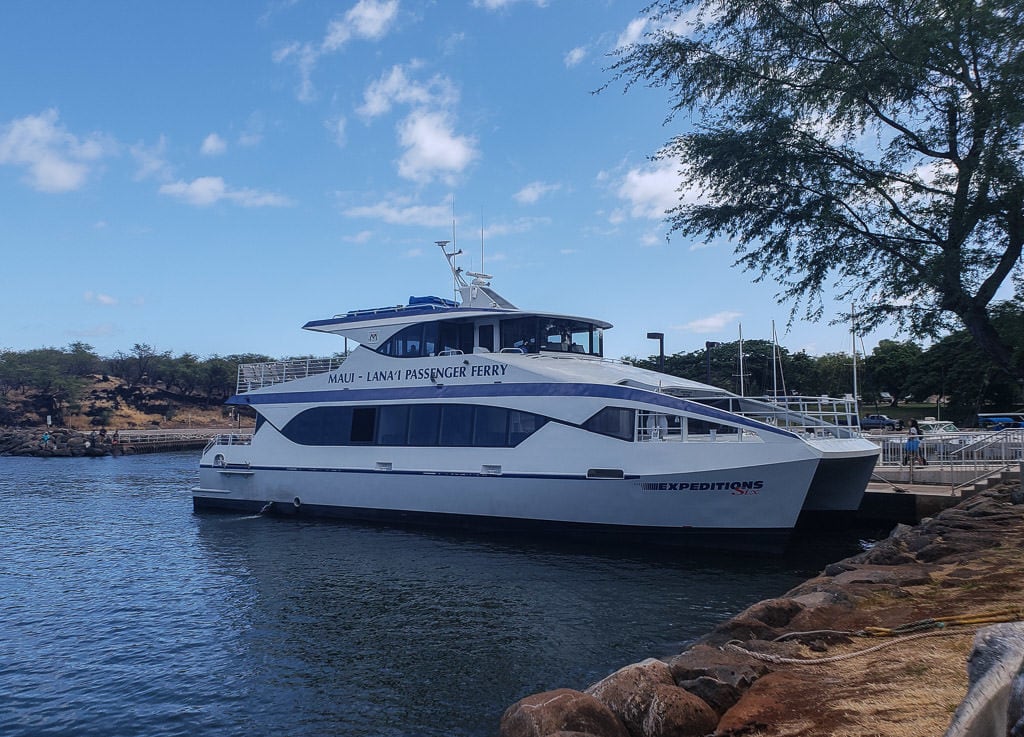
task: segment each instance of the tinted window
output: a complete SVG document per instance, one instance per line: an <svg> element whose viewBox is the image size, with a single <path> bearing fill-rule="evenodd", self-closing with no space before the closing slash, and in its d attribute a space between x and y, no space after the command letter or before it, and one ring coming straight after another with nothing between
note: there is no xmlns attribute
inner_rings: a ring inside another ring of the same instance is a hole
<svg viewBox="0 0 1024 737"><path fill-rule="evenodd" d="M440 420L440 405L411 405L409 409L409 423L408 444L414 446L433 446L438 444Z"/></svg>
<svg viewBox="0 0 1024 737"><path fill-rule="evenodd" d="M319 446L340 446L366 444L427 447L440 445L449 446L510 447L517 445L543 426L549 419L540 415L502 408L459 404L419 404L403 406L390 405L378 407L321 407L305 410L286 424L281 433L296 443Z"/></svg>
<svg viewBox="0 0 1024 737"><path fill-rule="evenodd" d="M351 442L356 443L371 443L374 441L377 409L374 407L357 407L352 410Z"/></svg>
<svg viewBox="0 0 1024 737"><path fill-rule="evenodd" d="M378 412L378 443L382 445L405 445L408 428L409 406L381 406Z"/></svg>
<svg viewBox="0 0 1024 737"><path fill-rule="evenodd" d="M352 407L317 407L305 410L288 422L281 432L294 442L306 445L345 445L349 443L352 423Z"/></svg>
<svg viewBox="0 0 1024 737"><path fill-rule="evenodd" d="M469 446L472 437L474 409L473 405L442 405L440 444L446 446Z"/></svg>
<svg viewBox="0 0 1024 737"><path fill-rule="evenodd" d="M530 413L513 410L509 412L509 446L515 446L524 440L541 427L547 422L547 418L542 416Z"/></svg>
<svg viewBox="0 0 1024 737"><path fill-rule="evenodd" d="M635 421L635 410L616 407L606 407L597 413L584 423L583 428L589 431L614 437L624 440L632 441L634 437Z"/></svg>
<svg viewBox="0 0 1024 737"><path fill-rule="evenodd" d="M478 344L480 347L489 351L494 351L494 329L493 325L481 325L478 330L479 337Z"/></svg>
<svg viewBox="0 0 1024 737"><path fill-rule="evenodd" d="M476 408L473 441L473 445L479 447L504 447L507 443L508 417L509 411L503 408L481 406Z"/></svg>

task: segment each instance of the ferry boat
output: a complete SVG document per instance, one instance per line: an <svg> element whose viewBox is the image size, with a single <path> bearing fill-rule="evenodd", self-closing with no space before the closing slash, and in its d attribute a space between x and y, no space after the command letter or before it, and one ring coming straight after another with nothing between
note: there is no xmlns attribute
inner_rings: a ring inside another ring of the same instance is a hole
<svg viewBox="0 0 1024 737"><path fill-rule="evenodd" d="M599 319L519 309L496 292L486 274L462 271L446 241L440 241L461 300L414 296L403 305L350 312L306 323L305 329L341 336L359 345L344 357L241 365L237 392L227 404L251 407L257 416L254 432L219 435L205 448L200 461L199 486L192 490L194 508L269 512L510 532L535 531L565 535L752 550L781 547L805 506L849 507L854 492L836 493L840 478L848 487L851 468L865 466L855 433L792 406L747 399L698 383L650 371L603 356L603 332L613 326ZM878 447L861 439L870 448L872 468Z"/></svg>

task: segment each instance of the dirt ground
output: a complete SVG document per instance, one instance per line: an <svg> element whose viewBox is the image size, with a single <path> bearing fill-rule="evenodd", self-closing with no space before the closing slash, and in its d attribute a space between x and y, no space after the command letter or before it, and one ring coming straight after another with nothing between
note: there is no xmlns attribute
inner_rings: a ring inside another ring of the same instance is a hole
<svg viewBox="0 0 1024 737"><path fill-rule="evenodd" d="M870 626L892 628L928 618L954 620L942 629L925 629L915 637L845 637L827 634L808 635L784 644L761 641L741 643L746 649L809 662L800 664L770 663L771 672L757 680L737 705L724 715L715 734L746 735L750 737L919 737L943 734L968 688L966 665L976 631L986 624L977 620L1016 621L1024 618L1024 506L1010 504L1009 487L947 511L876 550L834 567L786 595L805 598L843 591L842 605L804 609L778 632L826 630L854 632ZM972 624L956 625L956 619L974 618ZM881 650L845 658L879 645Z"/></svg>

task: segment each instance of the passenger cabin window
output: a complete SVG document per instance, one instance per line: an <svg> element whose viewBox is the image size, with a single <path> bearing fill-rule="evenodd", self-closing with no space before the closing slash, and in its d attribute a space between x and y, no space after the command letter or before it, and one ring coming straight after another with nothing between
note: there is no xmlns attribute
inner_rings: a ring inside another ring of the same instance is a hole
<svg viewBox="0 0 1024 737"><path fill-rule="evenodd" d="M562 318L551 318L535 316L502 320L500 326L501 349L518 349L528 353L536 353L540 351L548 351L583 354L597 356L603 356L603 330L590 323Z"/></svg>
<svg viewBox="0 0 1024 737"><path fill-rule="evenodd" d="M281 429L284 436L298 444L316 446L346 446L368 444L383 446L450 447L515 447L547 423L549 418L536 414L498 407L463 404L417 404L413 405L389 405L365 407L315 407L299 413Z"/></svg>
<svg viewBox="0 0 1024 737"><path fill-rule="evenodd" d="M634 440L635 424L635 410L621 407L605 407L586 421L582 427L588 431L610 436L623 440L630 441Z"/></svg>

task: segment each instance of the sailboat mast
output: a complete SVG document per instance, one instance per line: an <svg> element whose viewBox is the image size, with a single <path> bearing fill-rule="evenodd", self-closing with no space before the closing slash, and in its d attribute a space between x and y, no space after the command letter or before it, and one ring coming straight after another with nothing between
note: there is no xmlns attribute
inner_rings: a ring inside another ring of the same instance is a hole
<svg viewBox="0 0 1024 737"><path fill-rule="evenodd" d="M856 405L858 393L857 374L857 361L856 330L855 305L851 302L851 326L852 344L853 366L853 396L855 405Z"/></svg>
<svg viewBox="0 0 1024 737"><path fill-rule="evenodd" d="M778 362L777 355L777 337L774 319L772 322L772 357L773 379L773 401L778 401L777 369Z"/></svg>
<svg viewBox="0 0 1024 737"><path fill-rule="evenodd" d="M739 327L739 381L740 395L741 397L745 396L744 385L744 359L743 348L742 325L740 322Z"/></svg>

